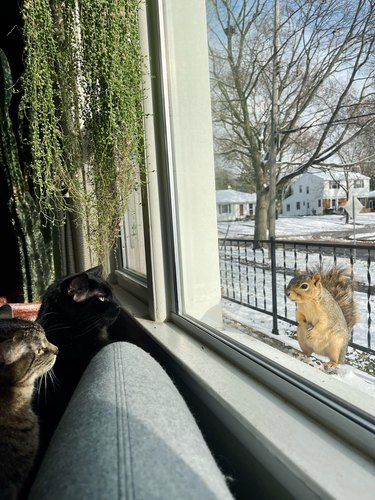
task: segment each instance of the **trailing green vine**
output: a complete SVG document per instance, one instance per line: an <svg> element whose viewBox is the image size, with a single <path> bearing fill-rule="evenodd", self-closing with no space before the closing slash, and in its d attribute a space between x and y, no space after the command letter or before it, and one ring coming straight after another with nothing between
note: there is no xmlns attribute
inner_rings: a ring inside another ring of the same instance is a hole
<svg viewBox="0 0 375 500"><path fill-rule="evenodd" d="M142 63L138 33L138 0L25 0L23 8L25 47L25 71L22 79L23 95L21 110L28 122L29 144L31 153L30 172L41 211L54 224L59 224L63 213L74 210L81 223L87 226L88 242L101 261L118 238L120 222L125 210L129 194L135 186L138 170L143 168L143 126L141 85ZM67 195L74 203L67 203Z"/></svg>

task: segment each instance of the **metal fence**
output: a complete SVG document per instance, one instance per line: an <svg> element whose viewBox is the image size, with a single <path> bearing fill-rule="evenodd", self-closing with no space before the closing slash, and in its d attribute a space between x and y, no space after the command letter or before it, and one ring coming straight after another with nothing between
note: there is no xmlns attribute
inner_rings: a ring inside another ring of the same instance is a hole
<svg viewBox="0 0 375 500"><path fill-rule="evenodd" d="M221 281L223 298L227 299L273 317L272 333L279 334L279 321L295 325L295 304L286 297L285 289L291 278L299 271L303 272L319 266L327 269L335 265L345 264L350 267L357 283L356 296L361 316L360 322L354 327L350 346L371 354L375 354L375 335L370 334L375 325L375 245L308 242L276 239L259 241L244 239L219 239Z"/></svg>

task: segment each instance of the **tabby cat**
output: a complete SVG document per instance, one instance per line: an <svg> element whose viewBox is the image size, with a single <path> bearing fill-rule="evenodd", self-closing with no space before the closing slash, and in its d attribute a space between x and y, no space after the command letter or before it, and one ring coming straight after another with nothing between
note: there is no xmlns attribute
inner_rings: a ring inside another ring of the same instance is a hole
<svg viewBox="0 0 375 500"><path fill-rule="evenodd" d="M0 308L0 500L17 499L33 467L39 445L39 426L37 418L32 409L32 397L34 390L34 384L37 379L47 373L54 365L58 350L56 346L48 342L42 326L31 321L12 317L11 307L6 304Z"/></svg>
<svg viewBox="0 0 375 500"><path fill-rule="evenodd" d="M46 393L41 395L36 402L36 409L41 418L42 429L44 433L43 437L47 442L57 424L84 370L91 359L101 348L109 342L108 335L108 327L114 323L118 316L120 311L119 305L114 301L110 285L102 277L102 266L97 266L86 271L61 278L55 282L49 287L44 295L37 319L38 323L43 326L48 339L59 348L59 355L54 370L56 381L55 387L50 381L47 385Z"/></svg>

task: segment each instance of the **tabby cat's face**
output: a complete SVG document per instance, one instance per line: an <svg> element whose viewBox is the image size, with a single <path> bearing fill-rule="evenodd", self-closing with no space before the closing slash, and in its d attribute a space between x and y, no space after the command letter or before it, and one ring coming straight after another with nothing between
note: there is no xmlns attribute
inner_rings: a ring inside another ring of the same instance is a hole
<svg viewBox="0 0 375 500"><path fill-rule="evenodd" d="M18 318L12 319L0 319L0 383L15 384L32 383L52 368L55 362L58 349L47 340L43 329L39 324Z"/></svg>

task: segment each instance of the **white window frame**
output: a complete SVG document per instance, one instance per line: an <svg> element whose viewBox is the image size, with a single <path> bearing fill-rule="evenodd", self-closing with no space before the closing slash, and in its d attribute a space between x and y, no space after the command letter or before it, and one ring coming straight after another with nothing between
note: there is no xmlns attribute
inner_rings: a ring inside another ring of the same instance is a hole
<svg viewBox="0 0 375 500"><path fill-rule="evenodd" d="M140 325L178 364L188 383L231 431L296 498L325 498L355 493L361 500L367 498L374 471L374 421L343 400L333 396L298 374L285 369L266 355L267 348L255 342L252 349L222 334L217 330L182 314L181 304L188 298L194 283L190 282L186 267L188 247L183 232L189 218L182 208L195 206L197 215L200 210L197 193L187 192L180 198L183 175L179 169L193 168L185 163L183 136L197 140L196 122L202 124L204 135L196 151L196 158L203 153L205 161L211 162L212 146L208 135L210 114L206 105L202 108L202 104L208 97L208 77L202 88L202 79L209 63L202 44L206 38L205 5L201 0L155 0L142 6L140 13L143 47L150 51L150 74L154 75L145 84L146 126L148 173L145 209L145 232L147 263L147 297L142 299L148 304L148 314L130 295L117 290L121 302ZM216 216L215 193L209 194L213 171L206 178L200 188L209 198L206 207L209 221L194 228L198 238L212 234L212 221ZM213 242L208 241L200 256L204 282L209 274L213 275L212 291L218 286L215 276L217 265ZM212 300L214 318L219 316L219 306L214 291L208 300ZM118 271L119 283L126 288L126 278ZM312 438L318 441L311 447L305 443ZM187 57L181 57L188 47Z"/></svg>

